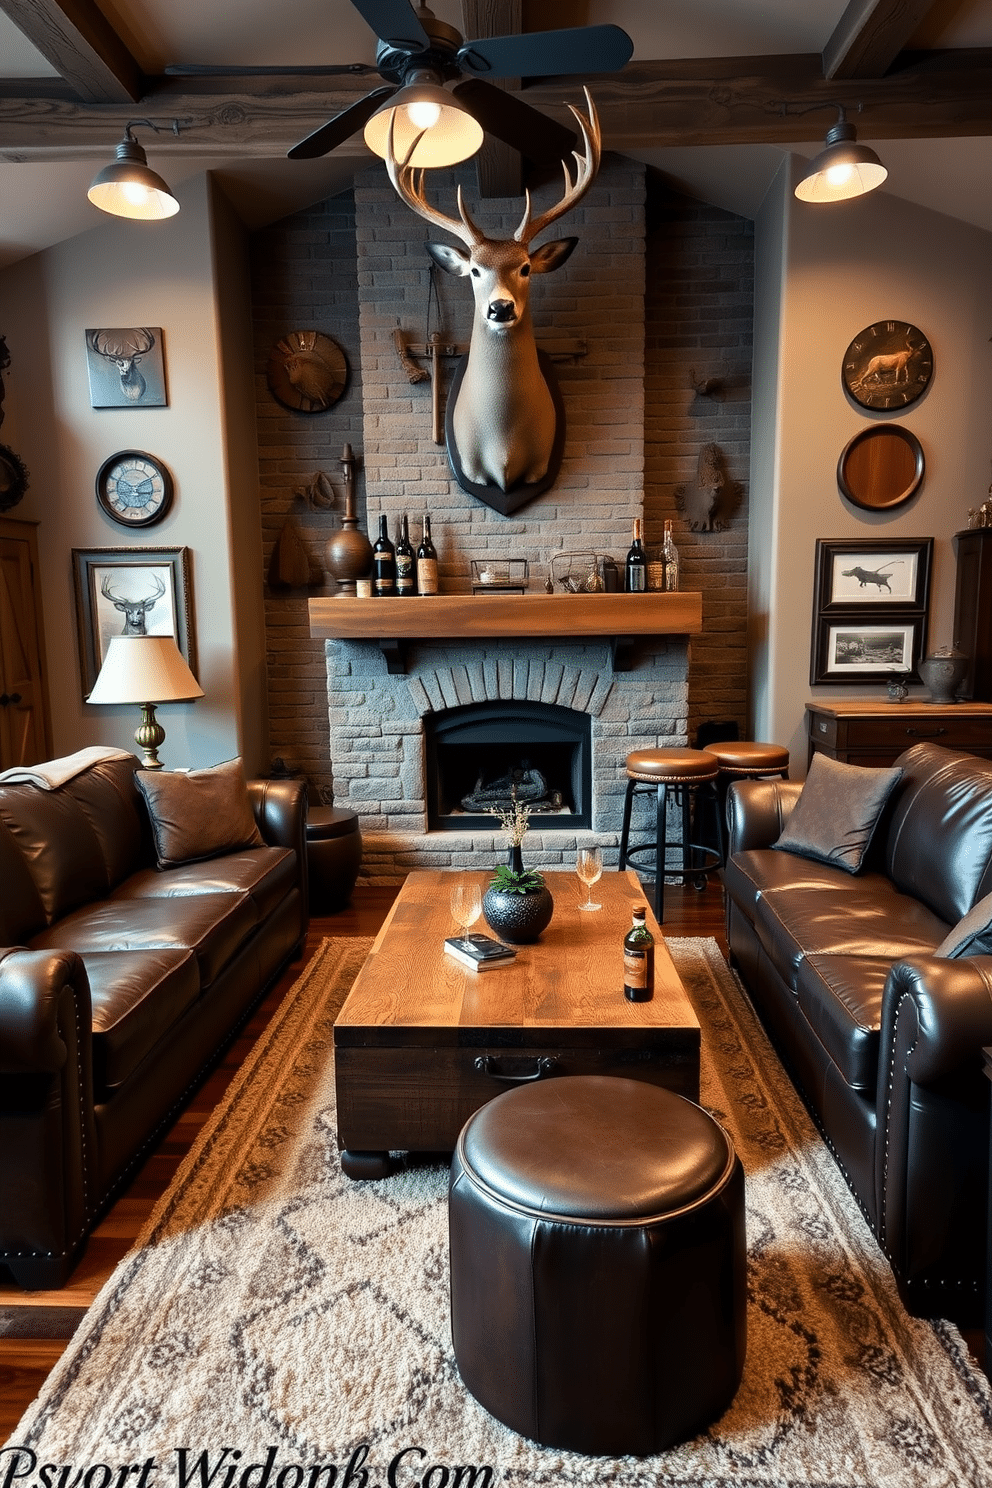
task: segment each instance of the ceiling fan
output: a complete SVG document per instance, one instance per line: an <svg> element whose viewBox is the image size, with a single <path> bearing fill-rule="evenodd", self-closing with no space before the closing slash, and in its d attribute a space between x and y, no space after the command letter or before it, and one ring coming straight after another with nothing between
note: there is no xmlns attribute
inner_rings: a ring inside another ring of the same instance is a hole
<svg viewBox="0 0 992 1488"><path fill-rule="evenodd" d="M309 159L324 156L360 130L394 93L416 82L439 86L456 78L464 78L451 91L485 131L504 141L539 166L554 164L573 149L575 137L571 131L513 95L489 84L487 79L598 73L621 69L633 54L633 42L619 26L606 24L466 41L456 29L437 19L422 0L415 12L409 0L350 0L378 37L375 69L364 64L308 66L248 66L170 65L164 71L171 76L252 76L361 74L376 71L386 82L324 124L287 151L290 159Z"/></svg>

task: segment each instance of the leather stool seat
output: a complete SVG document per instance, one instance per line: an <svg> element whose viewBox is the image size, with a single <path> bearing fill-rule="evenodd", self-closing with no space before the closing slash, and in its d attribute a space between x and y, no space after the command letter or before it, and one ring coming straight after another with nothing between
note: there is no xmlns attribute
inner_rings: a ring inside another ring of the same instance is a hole
<svg viewBox="0 0 992 1488"><path fill-rule="evenodd" d="M663 782L677 784L687 781L699 784L716 778L719 768L717 758L707 750L674 747L632 751L626 758L626 771L628 778L651 783Z"/></svg>
<svg viewBox="0 0 992 1488"><path fill-rule="evenodd" d="M720 773L735 778L780 774L787 774L791 757L787 748L775 744L752 741L733 741L724 743L712 743L707 745L707 751L717 759Z"/></svg>
<svg viewBox="0 0 992 1488"><path fill-rule="evenodd" d="M362 855L362 841L358 816L353 810L331 806L320 806L309 809L306 828L310 910L313 915L326 915L343 908L349 901L360 871Z"/></svg>
<svg viewBox="0 0 992 1488"><path fill-rule="evenodd" d="M556 1078L507 1090L472 1115L463 1129L452 1161L449 1203L452 1332L456 1359L465 1386L492 1415L522 1435L547 1446L589 1454L648 1455L694 1435L722 1414L739 1386L746 1352L744 1175L727 1132L701 1108L667 1090L639 1080L586 1076Z"/></svg>

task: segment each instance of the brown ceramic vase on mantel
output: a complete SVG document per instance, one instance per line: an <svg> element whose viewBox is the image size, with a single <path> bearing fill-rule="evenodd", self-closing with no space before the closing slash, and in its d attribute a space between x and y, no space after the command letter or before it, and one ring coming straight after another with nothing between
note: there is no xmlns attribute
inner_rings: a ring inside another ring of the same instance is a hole
<svg viewBox="0 0 992 1488"><path fill-rule="evenodd" d="M372 547L367 537L358 527L355 494L355 461L350 444L345 444L341 461L345 482L345 507L341 528L330 537L325 545L325 565L329 573L337 582L339 595L355 596L358 579L368 576L372 567Z"/></svg>

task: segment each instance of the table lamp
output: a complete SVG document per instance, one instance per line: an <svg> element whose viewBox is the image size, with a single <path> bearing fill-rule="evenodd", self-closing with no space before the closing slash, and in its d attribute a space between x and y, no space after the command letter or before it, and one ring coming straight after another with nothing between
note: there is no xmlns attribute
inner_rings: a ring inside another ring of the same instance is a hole
<svg viewBox="0 0 992 1488"><path fill-rule="evenodd" d="M158 703L191 700L205 695L180 652L173 636L118 636L112 638L95 684L86 701L91 704L137 704L141 707L142 720L134 738L142 750L144 769L160 769L164 766L157 753L165 738L165 729L156 721L155 710Z"/></svg>

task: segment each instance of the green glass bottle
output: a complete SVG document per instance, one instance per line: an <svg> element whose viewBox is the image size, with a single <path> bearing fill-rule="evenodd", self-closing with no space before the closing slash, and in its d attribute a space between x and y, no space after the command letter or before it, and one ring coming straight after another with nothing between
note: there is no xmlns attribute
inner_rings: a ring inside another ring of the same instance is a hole
<svg viewBox="0 0 992 1488"><path fill-rule="evenodd" d="M632 910L632 925L623 941L624 971L624 995L629 1001L640 1002L652 1000L654 984L654 939L646 924L646 907L636 905Z"/></svg>

